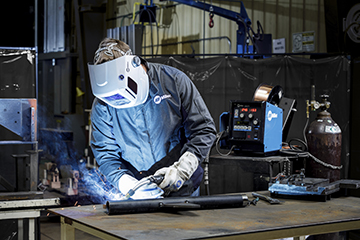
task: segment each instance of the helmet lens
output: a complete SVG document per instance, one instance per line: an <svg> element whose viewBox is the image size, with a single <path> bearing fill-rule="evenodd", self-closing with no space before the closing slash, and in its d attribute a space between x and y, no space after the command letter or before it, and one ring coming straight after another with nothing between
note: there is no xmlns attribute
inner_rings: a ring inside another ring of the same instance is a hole
<svg viewBox="0 0 360 240"><path fill-rule="evenodd" d="M118 106L119 106L130 103L130 100L129 100L121 95L117 93L117 94L111 96L105 97L104 97L107 101L113 105Z"/></svg>
<svg viewBox="0 0 360 240"><path fill-rule="evenodd" d="M137 83L130 77L128 77L128 86L136 95L137 93Z"/></svg>

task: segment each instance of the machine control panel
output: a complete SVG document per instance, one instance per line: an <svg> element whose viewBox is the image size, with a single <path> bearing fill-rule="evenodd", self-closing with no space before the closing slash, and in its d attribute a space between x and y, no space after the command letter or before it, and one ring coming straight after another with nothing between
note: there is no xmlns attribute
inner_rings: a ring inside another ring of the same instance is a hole
<svg viewBox="0 0 360 240"><path fill-rule="evenodd" d="M230 119L230 129L233 140L245 140L258 141L261 136L261 125L262 121L261 121L263 113L262 108L262 102L232 102L231 110L232 116Z"/></svg>

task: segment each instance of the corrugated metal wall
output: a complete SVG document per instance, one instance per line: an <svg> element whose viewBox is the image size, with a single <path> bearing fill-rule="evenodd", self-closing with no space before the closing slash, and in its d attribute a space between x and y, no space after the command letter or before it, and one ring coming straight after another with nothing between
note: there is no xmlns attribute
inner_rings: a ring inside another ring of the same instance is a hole
<svg viewBox="0 0 360 240"><path fill-rule="evenodd" d="M157 11L157 27L153 23L153 27L147 26L144 37L143 46L148 46L143 54L162 53L180 54L193 52L198 53L216 54L221 53L236 53L236 31L238 27L236 23L227 19L214 15L214 28L209 28L209 13L189 6L180 4L173 2L154 0L153 2L161 7ZM324 0L244 0L243 2L250 19L252 20L252 26L255 32L257 28L256 24L258 20L266 33L271 33L273 39L285 38L286 44L286 53L292 53L292 34L298 32L315 31L315 53L326 53L325 21L324 12ZM113 17L117 17L116 21L108 21L108 25L112 27L118 27L132 24L134 19L126 15L134 12L134 4L135 4L135 12L139 10L139 6L135 3L145 3L132 0L116 0L114 4L108 4L108 10ZM240 1L232 0L228 1L205 1L206 3L211 4L236 12L240 12ZM171 45L151 49L149 46L165 43L186 41L207 38L220 38L221 38L185 44ZM134 21L136 22L140 21L138 17ZM229 39L232 43L229 47Z"/></svg>

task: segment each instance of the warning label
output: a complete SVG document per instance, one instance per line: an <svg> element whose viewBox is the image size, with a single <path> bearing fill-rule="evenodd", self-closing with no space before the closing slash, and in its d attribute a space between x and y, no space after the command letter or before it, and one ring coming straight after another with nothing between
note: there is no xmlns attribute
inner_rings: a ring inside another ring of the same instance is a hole
<svg viewBox="0 0 360 240"><path fill-rule="evenodd" d="M292 38L293 42L293 51L294 53L301 52L310 52L315 51L315 32L313 31L308 31L310 32L294 33Z"/></svg>

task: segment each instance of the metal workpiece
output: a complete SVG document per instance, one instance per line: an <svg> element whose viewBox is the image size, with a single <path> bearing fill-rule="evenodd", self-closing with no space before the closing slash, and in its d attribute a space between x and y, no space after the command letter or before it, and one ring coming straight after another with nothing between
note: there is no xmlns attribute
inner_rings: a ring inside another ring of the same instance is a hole
<svg viewBox="0 0 360 240"><path fill-rule="evenodd" d="M284 203L284 202L274 198L272 198L266 195L261 194L254 192L252 192L252 195L257 198L264 200L270 203L271 204L277 204Z"/></svg>
<svg viewBox="0 0 360 240"><path fill-rule="evenodd" d="M144 200L111 201L108 201L106 204L107 213L110 215L117 214L148 212L165 211L182 211L186 210L207 209L237 208L247 206L248 198L245 194L236 194L234 195L217 195L211 196L189 197L181 197L167 198Z"/></svg>

